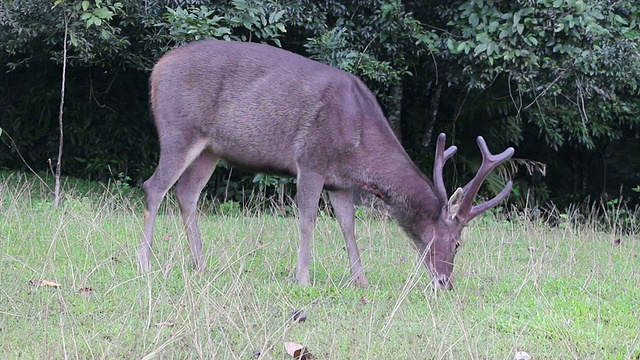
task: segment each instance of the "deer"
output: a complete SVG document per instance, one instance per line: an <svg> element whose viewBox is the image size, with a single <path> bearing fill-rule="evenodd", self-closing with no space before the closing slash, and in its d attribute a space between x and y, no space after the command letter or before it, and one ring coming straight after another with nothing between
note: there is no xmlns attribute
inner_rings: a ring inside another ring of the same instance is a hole
<svg viewBox="0 0 640 360"><path fill-rule="evenodd" d="M352 283L364 287L368 286L354 232L355 221L354 190L360 188L383 200L389 207L391 215L412 241L435 289L451 289L455 255L461 243L461 231L472 219L500 203L512 190L511 179L497 196L479 205L472 204L487 175L513 155L514 149L510 147L498 155L491 154L483 137L476 138L483 160L475 176L464 188L457 188L449 198L443 180L443 166L458 149L453 145L444 150L446 137L443 133L437 137L432 183L419 169L409 156L392 130L376 98L359 78L347 72L282 49L263 44L206 39L193 42L174 49L163 55L155 65L150 76L150 106L160 145L159 161L154 173L142 186L145 194L144 227L137 265L142 272L150 271L155 218L163 198L173 185L196 271L201 273L206 270L206 260L203 255L201 234L197 224L197 205L200 195L219 161L250 171L295 177L299 228L299 245L297 253L296 282L300 285L310 285L310 252L321 193L326 190L346 244Z"/></svg>

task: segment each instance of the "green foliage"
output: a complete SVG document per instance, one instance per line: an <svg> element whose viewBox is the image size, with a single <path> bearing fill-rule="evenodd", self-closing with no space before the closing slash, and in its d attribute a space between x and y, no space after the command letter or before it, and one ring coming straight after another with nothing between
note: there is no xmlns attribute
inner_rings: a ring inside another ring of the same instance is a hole
<svg viewBox="0 0 640 360"><path fill-rule="evenodd" d="M401 1L388 1L368 0L356 5L351 4L343 7L327 8L327 16L336 17L335 23L328 25L326 31L308 39L305 46L312 58L355 74L362 78L385 104L390 100L389 92L392 87L399 84L404 77L411 74L409 67L415 56L423 53L422 45L434 50L433 46L435 34L425 32L421 24L408 13L404 11Z"/></svg>
<svg viewBox="0 0 640 360"><path fill-rule="evenodd" d="M209 37L216 38L224 38L228 39L231 32L230 28L220 24L222 17L213 15L216 11L208 9L205 5L187 10L180 8L172 9L168 7L166 16L167 22L156 24L156 26L165 26L170 28L170 35L179 43L187 43L191 41Z"/></svg>
<svg viewBox="0 0 640 360"><path fill-rule="evenodd" d="M0 152L0 168L25 168L18 149L29 165L44 173L55 153L62 42L65 26L69 29L69 72L65 110L65 152L62 165L69 174L97 179L112 179L111 169L132 179L126 183L136 186L151 174L157 159L157 140L148 115L148 72L160 56L175 46L204 37L272 43L354 73L366 82L401 131L403 145L427 173L431 169L434 137L439 131L447 132L460 148L455 160L458 166L448 166L447 184L455 184L472 175L473 163L479 162L473 138L481 133L492 147L517 146L517 157L547 164L550 170L545 178L517 171L519 194L566 204L617 192L621 185L632 204L639 201L631 192L640 174L638 138L640 62L639 3L631 0L548 0L424 2L392 0L320 1L248 0L208 1L58 0L0 1L0 65L7 73L0 81L0 127L14 138L0 137L5 150ZM210 195L242 202L244 193L261 184L245 174L229 176L229 169L217 170Z"/></svg>
<svg viewBox="0 0 640 360"><path fill-rule="evenodd" d="M218 210L220 214L225 215L237 215L241 214L241 212L242 208L240 203L232 200L231 200L219 204Z"/></svg>
<svg viewBox="0 0 640 360"><path fill-rule="evenodd" d="M280 6L272 1L261 2L257 1L233 0L228 7L222 5L211 8L204 5L185 8L178 7L174 9L167 7L166 21L155 25L168 28L171 41L175 41L178 45L205 38L215 38L238 41L252 41L253 37L261 41L273 41L276 45L281 46L279 38L286 30L282 18L285 11L276 9Z"/></svg>
<svg viewBox="0 0 640 360"><path fill-rule="evenodd" d="M640 73L637 68L640 58L638 50L638 24L636 19L624 10L631 5L624 2L614 3L602 0L539 0L534 7L525 0L506 3L490 1L466 1L454 11L450 11L452 35L446 39L447 50L462 64L463 76L456 79L461 85L472 89L485 90L499 82L508 85L510 99L518 114L536 125L549 145L558 149L566 140L593 150L595 138L618 139L622 134L615 124L620 121L637 124L638 118L634 114L640 111L636 98L639 89Z"/></svg>
<svg viewBox="0 0 640 360"><path fill-rule="evenodd" d="M395 83L398 83L403 73L393 68L392 64L388 61L382 61L378 60L370 54L361 52L351 48L346 29L336 27L320 37L309 39L309 42L305 45L312 58L338 68L355 74L368 81L381 84L388 86Z"/></svg>

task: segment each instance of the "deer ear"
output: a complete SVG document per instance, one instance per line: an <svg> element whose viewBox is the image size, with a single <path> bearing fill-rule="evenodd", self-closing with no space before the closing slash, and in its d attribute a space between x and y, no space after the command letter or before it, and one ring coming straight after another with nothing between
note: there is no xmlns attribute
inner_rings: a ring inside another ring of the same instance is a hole
<svg viewBox="0 0 640 360"><path fill-rule="evenodd" d="M458 214L461 206L464 195L464 192L462 188L458 188L452 195L448 200L447 209L447 220L450 221L454 220Z"/></svg>

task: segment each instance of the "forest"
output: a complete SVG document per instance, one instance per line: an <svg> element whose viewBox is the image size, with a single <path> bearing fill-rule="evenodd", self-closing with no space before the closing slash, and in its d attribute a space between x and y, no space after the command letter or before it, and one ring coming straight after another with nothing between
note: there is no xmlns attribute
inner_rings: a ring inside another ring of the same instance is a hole
<svg viewBox="0 0 640 360"><path fill-rule="evenodd" d="M436 136L443 131L460 150L446 169L447 185L466 184L481 162L474 138L482 134L492 149L516 148L515 157L486 183L485 196L501 190L507 177L516 179L510 203L516 207L555 206L561 209L574 204L640 203L640 23L640 3L634 0L479 0L457 1L427 0L311 0L143 1L121 0L3 0L0 4L0 65L4 71L0 83L0 169L48 173L59 157L64 175L99 181L116 181L137 187L153 173L158 157L157 135L149 114L148 77L155 62L170 49L204 38L258 42L282 48L355 74L373 91L405 149L426 174L430 174ZM212 197L237 199L242 189L258 188L276 193L291 188L289 180L222 167L216 172L207 192ZM61 133L64 147L60 157L58 152Z"/></svg>

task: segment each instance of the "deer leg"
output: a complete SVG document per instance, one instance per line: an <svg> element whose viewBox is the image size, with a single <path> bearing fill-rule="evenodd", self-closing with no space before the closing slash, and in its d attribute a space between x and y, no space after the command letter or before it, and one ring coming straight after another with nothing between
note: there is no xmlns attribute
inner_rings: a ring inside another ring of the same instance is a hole
<svg viewBox="0 0 640 360"><path fill-rule="evenodd" d="M151 269L151 251L153 240L154 225L158 209L164 197L173 184L174 184L197 155L201 152L205 145L189 144L185 141L184 143L173 143L172 146L161 146L161 151L159 163L154 173L143 185L143 189L145 193L146 203L144 218L144 226L142 239L138 256L138 266L141 271L147 271Z"/></svg>
<svg viewBox="0 0 640 360"><path fill-rule="evenodd" d="M197 203L201 192L211 176L219 159L209 148L206 148L191 164L184 172L177 182L175 190L177 199L181 210L182 218L192 256L193 256L196 271L201 273L206 270L206 260L203 256L201 235L197 223Z"/></svg>
<svg viewBox="0 0 640 360"><path fill-rule="evenodd" d="M342 190L329 191L330 200L333 207L335 216L339 222L345 241L350 263L350 268L352 276L351 281L361 287L368 287L368 282L362 268L360 255L355 238L354 230L355 216L355 207L353 201L353 196L352 191Z"/></svg>
<svg viewBox="0 0 640 360"><path fill-rule="evenodd" d="M310 250L313 233L318 210L318 202L322 191L324 180L321 175L298 171L297 182L297 201L299 212L300 241L298 253L297 272L296 279L298 284L306 286L310 284L310 277L309 273L310 261Z"/></svg>

